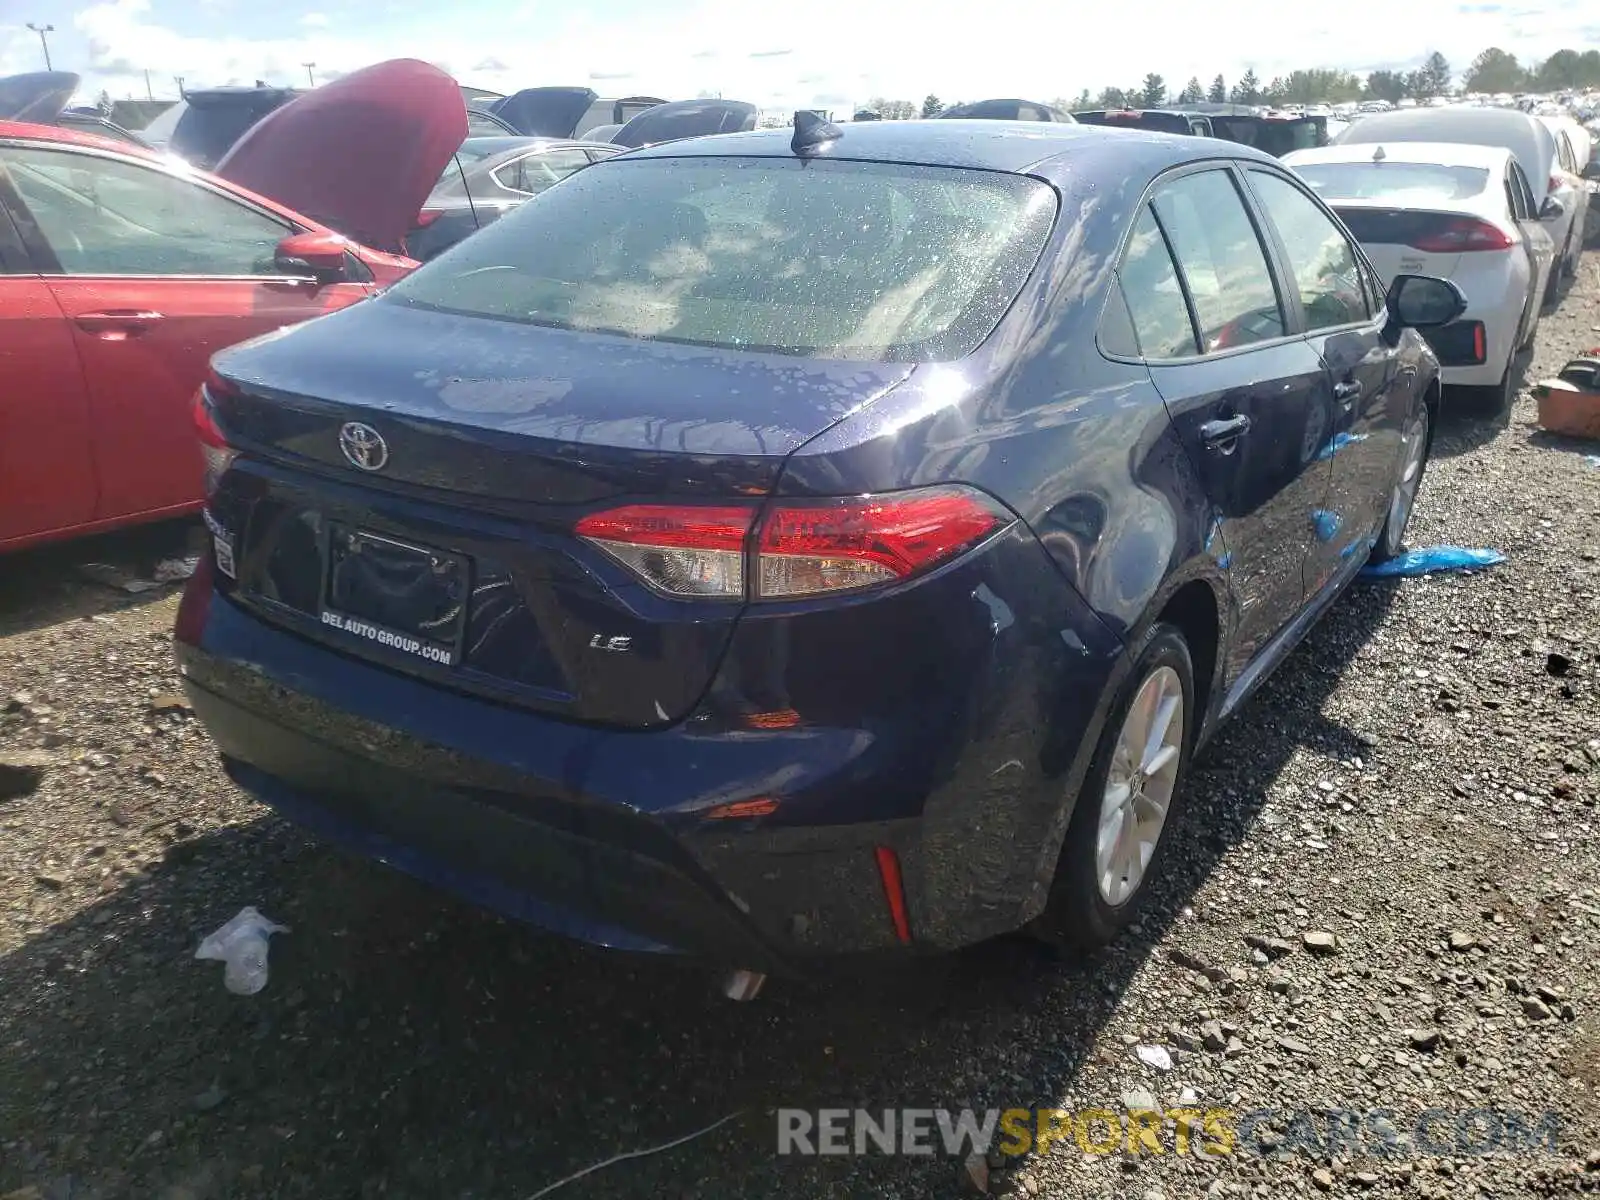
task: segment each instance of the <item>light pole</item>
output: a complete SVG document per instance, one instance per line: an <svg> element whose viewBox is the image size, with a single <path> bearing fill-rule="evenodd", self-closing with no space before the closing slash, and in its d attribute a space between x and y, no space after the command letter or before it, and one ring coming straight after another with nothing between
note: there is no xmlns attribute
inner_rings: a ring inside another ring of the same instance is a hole
<svg viewBox="0 0 1600 1200"><path fill-rule="evenodd" d="M53 24L45 24L41 25L30 22L26 23L28 29L37 33L40 39L44 54L47 71L53 71L48 44L47 35L55 31Z"/></svg>
<svg viewBox="0 0 1600 1200"><path fill-rule="evenodd" d="M316 63L314 62L306 62L302 64L307 69L308 81L309 85L314 89L316 87L313 73Z"/></svg>

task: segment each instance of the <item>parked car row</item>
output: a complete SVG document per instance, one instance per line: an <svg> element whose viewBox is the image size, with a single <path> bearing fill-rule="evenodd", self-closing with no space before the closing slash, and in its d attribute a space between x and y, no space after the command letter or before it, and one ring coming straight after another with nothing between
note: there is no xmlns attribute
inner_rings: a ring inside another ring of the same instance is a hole
<svg viewBox="0 0 1600 1200"><path fill-rule="evenodd" d="M1573 123L1540 119L1512 109L1464 106L1419 108L1370 116L1352 125L1332 147L1291 153L1285 159L1342 217L1386 280L1404 273L1424 273L1453 280L1469 300L1465 319L1429 334L1448 384L1472 388L1491 411L1505 410L1516 396L1516 355L1533 342L1543 308L1559 300L1561 279L1576 272L1588 210L1587 182L1579 173Z"/></svg>

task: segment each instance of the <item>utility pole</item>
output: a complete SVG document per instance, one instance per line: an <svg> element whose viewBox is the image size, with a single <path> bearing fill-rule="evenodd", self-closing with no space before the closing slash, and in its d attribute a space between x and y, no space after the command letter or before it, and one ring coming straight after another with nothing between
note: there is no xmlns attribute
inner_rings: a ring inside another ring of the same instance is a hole
<svg viewBox="0 0 1600 1200"><path fill-rule="evenodd" d="M309 85L314 89L316 87L313 73L316 63L314 62L306 62L302 64L307 69L308 81Z"/></svg>
<svg viewBox="0 0 1600 1200"><path fill-rule="evenodd" d="M174 76L174 78L180 100L184 99L184 76Z"/></svg>
<svg viewBox="0 0 1600 1200"><path fill-rule="evenodd" d="M143 73L146 84L147 94L147 99L153 100L153 90L151 82L150 73L149 69L145 69Z"/></svg>
<svg viewBox="0 0 1600 1200"><path fill-rule="evenodd" d="M27 28L37 33L40 39L44 54L47 71L53 71L48 44L47 35L55 31L53 24L45 24L41 25L30 22L26 22Z"/></svg>

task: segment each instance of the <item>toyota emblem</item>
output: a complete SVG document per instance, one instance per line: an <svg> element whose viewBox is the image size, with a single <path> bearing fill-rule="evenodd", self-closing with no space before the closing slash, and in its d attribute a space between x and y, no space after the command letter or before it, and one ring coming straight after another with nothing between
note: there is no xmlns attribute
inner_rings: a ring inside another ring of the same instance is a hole
<svg viewBox="0 0 1600 1200"><path fill-rule="evenodd" d="M339 435L339 445L346 459L356 468L366 471L379 471L386 465L389 455L389 449L383 437L369 425L359 422L348 422L342 426Z"/></svg>

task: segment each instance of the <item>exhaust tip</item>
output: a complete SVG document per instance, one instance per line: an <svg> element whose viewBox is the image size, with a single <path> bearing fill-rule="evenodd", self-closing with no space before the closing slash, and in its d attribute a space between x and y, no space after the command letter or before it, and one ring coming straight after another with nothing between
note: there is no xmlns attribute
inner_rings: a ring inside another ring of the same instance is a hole
<svg viewBox="0 0 1600 1200"><path fill-rule="evenodd" d="M763 973L742 969L738 969L728 973L721 981L721 992L728 999L735 1002L752 1002L759 994L768 977Z"/></svg>

